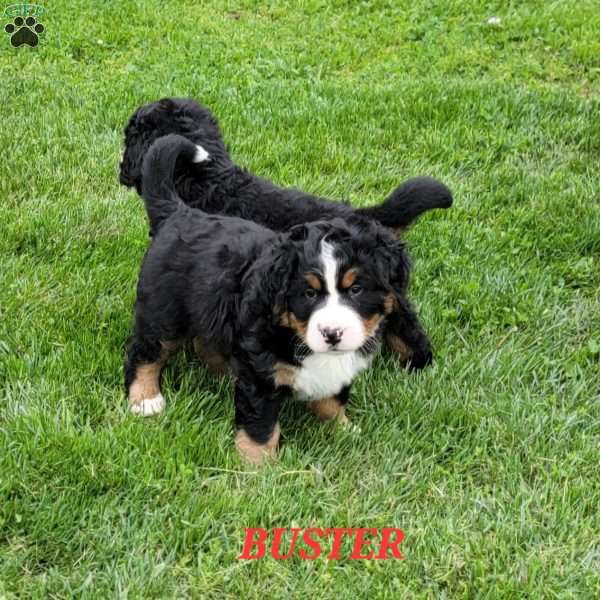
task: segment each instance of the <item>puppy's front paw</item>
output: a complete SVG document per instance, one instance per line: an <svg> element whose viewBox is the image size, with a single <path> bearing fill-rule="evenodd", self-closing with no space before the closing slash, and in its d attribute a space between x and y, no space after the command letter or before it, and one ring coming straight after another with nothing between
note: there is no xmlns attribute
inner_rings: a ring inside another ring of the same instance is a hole
<svg viewBox="0 0 600 600"><path fill-rule="evenodd" d="M245 430L241 429L237 431L235 438L235 446L238 453L244 462L257 467L263 465L267 460L276 458L276 450L280 434L280 429L278 424L274 430L270 438L264 443L260 443L251 438Z"/></svg>
<svg viewBox="0 0 600 600"><path fill-rule="evenodd" d="M409 358L407 366L410 371L418 371L423 369L432 364L433 360L433 354L430 348L424 349L419 349Z"/></svg>
<svg viewBox="0 0 600 600"><path fill-rule="evenodd" d="M308 404L311 410L321 421L336 421L341 425L348 426L350 422L346 415L344 406L335 397L312 401Z"/></svg>
<svg viewBox="0 0 600 600"><path fill-rule="evenodd" d="M388 334L387 339L387 343L389 350L397 356L403 366L408 368L411 371L418 371L424 369L433 362L433 356L431 346L426 338L415 344L410 346L399 337L393 334Z"/></svg>
<svg viewBox="0 0 600 600"><path fill-rule="evenodd" d="M159 393L158 395L152 398L143 399L135 402L130 402L130 409L133 414L146 417L158 414L164 410L165 406L165 401L163 396Z"/></svg>

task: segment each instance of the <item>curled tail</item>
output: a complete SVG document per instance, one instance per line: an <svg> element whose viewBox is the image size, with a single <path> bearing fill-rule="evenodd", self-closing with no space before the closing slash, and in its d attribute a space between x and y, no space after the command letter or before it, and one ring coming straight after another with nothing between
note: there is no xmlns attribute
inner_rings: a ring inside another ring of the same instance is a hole
<svg viewBox="0 0 600 600"><path fill-rule="evenodd" d="M416 177L403 183L380 205L368 208L358 209L357 212L378 221L384 226L394 229L403 229L407 227L424 212L436 208L449 208L453 201L452 193L448 187L436 179L429 177Z"/></svg>
<svg viewBox="0 0 600 600"><path fill-rule="evenodd" d="M169 134L156 140L151 146L144 158L142 167L141 188L141 194L144 200L150 224L151 236L157 231L163 221L169 217L182 202L176 190L174 177L176 164L179 158L197 163L209 160L209 155L202 147L177 134Z"/></svg>

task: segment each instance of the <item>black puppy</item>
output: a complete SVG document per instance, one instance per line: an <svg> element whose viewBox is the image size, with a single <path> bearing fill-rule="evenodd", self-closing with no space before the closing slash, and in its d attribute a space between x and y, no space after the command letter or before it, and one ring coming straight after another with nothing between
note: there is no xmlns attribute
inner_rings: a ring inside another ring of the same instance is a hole
<svg viewBox="0 0 600 600"><path fill-rule="evenodd" d="M142 192L154 238L143 262L138 285L134 329L126 365L126 386L132 411L147 416L163 410L164 402L159 385L160 372L170 354L187 340L198 339L205 352L219 357L229 365L236 379L235 396L236 447L244 458L256 464L275 451L279 436L278 415L282 401L293 391L309 402L319 417L345 419L344 410L352 381L359 372L366 368L377 350L386 318L404 301L410 265L404 246L384 227L357 215L296 226L286 233L277 233L245 219L207 214L182 203L172 183L176 159L203 161L207 156L192 143L178 136L166 136L156 141L145 156L142 171Z"/></svg>
<svg viewBox="0 0 600 600"><path fill-rule="evenodd" d="M446 186L435 179L424 177L412 179L401 185L379 206L354 210L350 205L319 198L297 190L282 188L250 173L233 163L225 146L217 121L208 109L189 99L164 99L139 108L131 118L125 130L125 147L121 168L120 180L124 185L133 186L141 193L141 167L144 156L150 145L157 138L172 133L178 133L201 147L200 156L204 152L207 159L191 165L186 161L180 161L175 167L175 186L184 203L207 212L241 217L266 226L276 231L285 231L296 225L318 220L327 220L337 217L348 218L356 214L374 220L396 231L406 228L422 213L433 208L446 208L452 205L452 194ZM414 369L420 369L431 363L432 355L429 341L407 299L403 298L386 324L386 337L389 348Z"/></svg>

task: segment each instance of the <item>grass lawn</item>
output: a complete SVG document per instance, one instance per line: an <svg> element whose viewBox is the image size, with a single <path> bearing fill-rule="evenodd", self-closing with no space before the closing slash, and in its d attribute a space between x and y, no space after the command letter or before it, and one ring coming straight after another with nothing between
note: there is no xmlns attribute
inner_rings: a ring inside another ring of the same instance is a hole
<svg viewBox="0 0 600 600"><path fill-rule="evenodd" d="M60 2L47 3L43 45L14 49L2 31L0 117L0 597L258 598L517 597L597 598L600 593L600 132L600 11L593 0L554 2L300 1L263 6L257 2ZM411 293L435 345L436 363L420 375L409 375L383 357L355 385L349 416L363 431L359 435L316 422L301 403L287 404L282 417L284 440L278 462L259 471L243 468L232 446L232 382L213 378L188 356L176 359L163 378L168 410L158 418L143 420L129 415L122 386L122 365L139 265L148 241L144 210L137 196L116 183L123 125L137 105L166 95L192 96L214 109L235 160L279 183L362 205L378 202L405 177L428 173L448 183L456 194L454 208L425 216L407 236L415 266ZM405 561L238 560L245 527L402 527Z"/></svg>

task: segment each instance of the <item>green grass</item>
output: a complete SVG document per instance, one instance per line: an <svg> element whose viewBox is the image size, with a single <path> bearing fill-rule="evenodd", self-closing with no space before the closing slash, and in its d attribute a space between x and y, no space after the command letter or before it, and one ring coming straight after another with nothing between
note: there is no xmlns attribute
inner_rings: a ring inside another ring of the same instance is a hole
<svg viewBox="0 0 600 600"><path fill-rule="evenodd" d="M2 38L0 231L0 597L321 597L597 597L600 593L600 474L600 363L600 13L595 2L402 2L292 2L267 9L254 2L52 2L43 21L48 31L42 47L14 49ZM122 388L122 364L139 264L148 242L144 211L136 195L116 184L123 125L138 104L167 95L189 95L209 105L218 116L235 159L277 182L362 205L379 202L402 178L429 173L449 183L456 195L454 208L424 217L407 236L415 264L412 294L436 348L436 365L419 375L408 375L383 358L356 383L349 414L363 430L359 436L314 422L302 405L289 403L281 419L285 438L278 462L258 472L242 468L232 447L232 383L212 378L188 357L181 356L167 370L164 386L169 408L160 418L142 420L129 416ZM397 526L406 530L405 561L238 561L245 526Z"/></svg>

